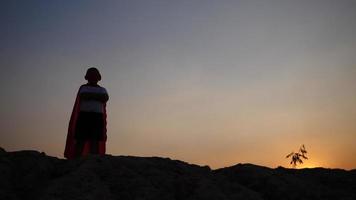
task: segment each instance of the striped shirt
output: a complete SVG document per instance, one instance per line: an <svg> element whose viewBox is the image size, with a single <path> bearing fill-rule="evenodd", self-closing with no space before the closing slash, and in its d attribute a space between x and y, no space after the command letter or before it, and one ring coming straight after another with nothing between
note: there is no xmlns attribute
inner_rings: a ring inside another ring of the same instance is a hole
<svg viewBox="0 0 356 200"><path fill-rule="evenodd" d="M106 89L102 87L98 86L83 85L80 89L79 91L80 101L80 111L89 112L102 113L104 112L103 108L103 104L108 100L108 95Z"/></svg>

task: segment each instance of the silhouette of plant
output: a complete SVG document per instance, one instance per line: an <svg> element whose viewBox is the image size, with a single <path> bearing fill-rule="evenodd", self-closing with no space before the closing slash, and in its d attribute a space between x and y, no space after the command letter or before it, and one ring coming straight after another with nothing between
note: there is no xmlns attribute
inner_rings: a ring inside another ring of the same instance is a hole
<svg viewBox="0 0 356 200"><path fill-rule="evenodd" d="M298 152L297 153L293 152L292 152L285 157L287 158L291 157L291 161L290 164L293 165L294 168L296 168L297 164L303 164L303 160L301 159L308 159L307 155L306 157L307 152L305 147L304 144L300 147L300 148Z"/></svg>

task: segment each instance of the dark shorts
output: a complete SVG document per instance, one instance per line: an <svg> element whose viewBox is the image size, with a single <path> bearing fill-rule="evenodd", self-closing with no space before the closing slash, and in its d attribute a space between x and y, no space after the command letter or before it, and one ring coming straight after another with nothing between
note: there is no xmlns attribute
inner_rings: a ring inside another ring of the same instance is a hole
<svg viewBox="0 0 356 200"><path fill-rule="evenodd" d="M77 121L75 135L75 139L78 140L103 140L103 134L104 126L103 115L102 113L86 112L80 112Z"/></svg>

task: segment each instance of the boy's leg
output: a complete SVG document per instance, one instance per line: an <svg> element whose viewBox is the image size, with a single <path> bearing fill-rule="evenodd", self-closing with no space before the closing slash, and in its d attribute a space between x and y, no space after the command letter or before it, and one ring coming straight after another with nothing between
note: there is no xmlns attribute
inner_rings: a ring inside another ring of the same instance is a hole
<svg viewBox="0 0 356 200"><path fill-rule="evenodd" d="M98 154L99 152L99 141L95 140L92 140L91 142L91 146L90 150L91 154Z"/></svg>
<svg viewBox="0 0 356 200"><path fill-rule="evenodd" d="M85 142L81 140L77 140L76 143L76 148L75 157L79 158L80 156L81 158L82 154L84 147Z"/></svg>

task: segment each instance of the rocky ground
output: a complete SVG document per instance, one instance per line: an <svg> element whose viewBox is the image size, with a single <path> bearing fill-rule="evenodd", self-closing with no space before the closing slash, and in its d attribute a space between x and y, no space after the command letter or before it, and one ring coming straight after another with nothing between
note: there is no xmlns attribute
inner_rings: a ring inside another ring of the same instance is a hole
<svg viewBox="0 0 356 200"><path fill-rule="evenodd" d="M112 199L129 200L144 200L148 199L171 200L193 200L208 199L219 200L242 199L246 200L253 199L314 199L351 199L356 199L356 170L347 171L339 169L325 169L321 168L296 170L278 167L274 169L248 164L240 164L222 169L212 170L208 167L193 165L180 161L156 157L106 156L90 156L76 160L66 160L48 156L43 153L32 151L7 152L0 148L0 200L69 199L74 200L89 199L108 200Z"/></svg>

